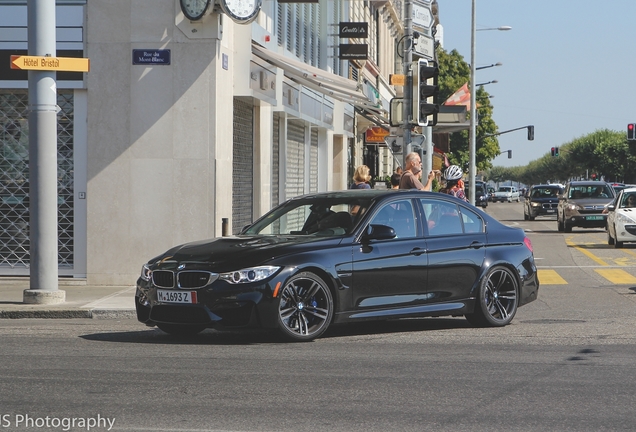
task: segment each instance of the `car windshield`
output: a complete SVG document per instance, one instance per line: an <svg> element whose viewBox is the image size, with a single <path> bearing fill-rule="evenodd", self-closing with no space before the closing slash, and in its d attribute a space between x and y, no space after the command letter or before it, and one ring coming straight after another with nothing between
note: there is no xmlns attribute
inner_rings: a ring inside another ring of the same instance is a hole
<svg viewBox="0 0 636 432"><path fill-rule="evenodd" d="M559 196L558 195L563 192L559 188L549 187L534 187L529 195L533 198L547 198Z"/></svg>
<svg viewBox="0 0 636 432"><path fill-rule="evenodd" d="M501 187L497 190L500 192L507 192L511 191L511 187Z"/></svg>
<svg viewBox="0 0 636 432"><path fill-rule="evenodd" d="M350 233L357 222L369 207L370 199L351 197L309 197L296 200L292 200L272 210L241 233L247 235L302 235L325 236L337 236Z"/></svg>
<svg viewBox="0 0 636 432"><path fill-rule="evenodd" d="M573 199L600 198L610 198L615 197L610 187L606 184L604 185L576 185L571 187L569 191L568 198Z"/></svg>

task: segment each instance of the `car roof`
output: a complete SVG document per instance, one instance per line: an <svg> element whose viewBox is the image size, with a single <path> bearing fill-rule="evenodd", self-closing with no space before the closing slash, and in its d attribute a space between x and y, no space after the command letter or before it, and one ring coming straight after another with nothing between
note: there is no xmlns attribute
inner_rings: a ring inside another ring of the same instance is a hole
<svg viewBox="0 0 636 432"><path fill-rule="evenodd" d="M563 187L563 186L555 184L539 184L535 185L532 185L532 188L551 188L562 189Z"/></svg>
<svg viewBox="0 0 636 432"><path fill-rule="evenodd" d="M636 191L636 187L628 187L623 189L619 192L628 193L635 193Z"/></svg>
<svg viewBox="0 0 636 432"><path fill-rule="evenodd" d="M611 188L611 185L606 182L602 181L598 181L588 180L586 181L572 181L567 184L570 186L594 186L594 185L598 186L602 186L606 185Z"/></svg>

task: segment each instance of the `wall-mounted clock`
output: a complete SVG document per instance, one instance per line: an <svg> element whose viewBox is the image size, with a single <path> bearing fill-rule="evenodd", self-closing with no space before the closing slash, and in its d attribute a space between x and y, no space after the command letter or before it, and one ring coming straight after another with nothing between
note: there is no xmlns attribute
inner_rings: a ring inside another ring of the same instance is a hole
<svg viewBox="0 0 636 432"><path fill-rule="evenodd" d="M223 12L227 15L234 21L240 24L247 24L253 21L257 16L261 8L262 0L218 0L219 4Z"/></svg>
<svg viewBox="0 0 636 432"><path fill-rule="evenodd" d="M192 21L197 21L201 19L208 9L212 0L179 0L182 12L184 13L185 17Z"/></svg>

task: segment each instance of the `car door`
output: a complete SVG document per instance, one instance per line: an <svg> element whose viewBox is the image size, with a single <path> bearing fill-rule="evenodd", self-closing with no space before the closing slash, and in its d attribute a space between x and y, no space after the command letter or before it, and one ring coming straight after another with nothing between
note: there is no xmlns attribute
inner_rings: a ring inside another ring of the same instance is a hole
<svg viewBox="0 0 636 432"><path fill-rule="evenodd" d="M385 225L395 229L396 235L394 239L362 241L353 248L353 306L360 312L352 318L368 318L398 314L397 308L417 305L427 301L427 263L426 246L414 203L411 199L401 198L384 204L371 215L367 225ZM393 309L393 312L381 311L386 309Z"/></svg>
<svg viewBox="0 0 636 432"><path fill-rule="evenodd" d="M452 307L453 302L463 300L470 296L471 289L478 279L485 258L487 241L484 220L477 212L453 202L426 198L420 200L425 218L427 252L428 258L428 292L431 303L448 303ZM462 307L457 302L456 307Z"/></svg>

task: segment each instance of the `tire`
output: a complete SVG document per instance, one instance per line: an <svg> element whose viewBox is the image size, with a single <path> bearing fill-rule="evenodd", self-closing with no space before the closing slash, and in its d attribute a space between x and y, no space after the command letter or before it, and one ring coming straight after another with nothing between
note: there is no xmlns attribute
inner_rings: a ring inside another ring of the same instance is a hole
<svg viewBox="0 0 636 432"><path fill-rule="evenodd" d="M611 246L615 244L615 240L614 239L611 235L609 228L608 226L607 231L608 236L607 243L607 244Z"/></svg>
<svg viewBox="0 0 636 432"><path fill-rule="evenodd" d="M529 220L529 216L528 215L525 211L525 208L524 211L524 220L527 220L525 221Z"/></svg>
<svg viewBox="0 0 636 432"><path fill-rule="evenodd" d="M618 249L621 248L623 248L623 242L621 242L617 240L615 240L614 243L614 247Z"/></svg>
<svg viewBox="0 0 636 432"><path fill-rule="evenodd" d="M331 292L327 284L318 276L309 272L302 272L289 279L279 295L278 318L278 326L280 331L286 339L293 341L311 341L322 335L330 325L334 315L334 305Z"/></svg>
<svg viewBox="0 0 636 432"><path fill-rule="evenodd" d="M564 220L563 223L563 228L564 232L568 233L572 232L572 226L570 225Z"/></svg>
<svg viewBox="0 0 636 432"><path fill-rule="evenodd" d="M534 221L535 219L535 217L529 216L528 217L530 221Z"/></svg>
<svg viewBox="0 0 636 432"><path fill-rule="evenodd" d="M558 214L557 216L557 220L558 230L559 232L563 232L564 230L564 228L562 223L558 218Z"/></svg>
<svg viewBox="0 0 636 432"><path fill-rule="evenodd" d="M189 324L175 324L161 323L157 323L158 328L166 333L173 335L185 336L198 334L206 328L206 326Z"/></svg>
<svg viewBox="0 0 636 432"><path fill-rule="evenodd" d="M491 268L481 282L476 300L474 312L465 316L468 321L475 326L486 327L501 327L509 324L515 316L518 305L518 299L519 287L517 279L513 273L509 268L502 266L496 266Z"/></svg>

